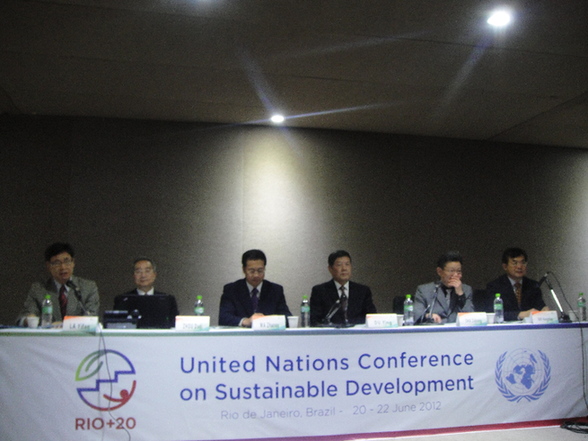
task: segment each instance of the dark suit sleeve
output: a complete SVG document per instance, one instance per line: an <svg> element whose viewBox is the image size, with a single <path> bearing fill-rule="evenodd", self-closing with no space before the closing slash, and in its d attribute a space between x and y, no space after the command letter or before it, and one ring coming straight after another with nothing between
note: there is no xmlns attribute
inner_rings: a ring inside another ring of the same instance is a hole
<svg viewBox="0 0 588 441"><path fill-rule="evenodd" d="M226 284L223 289L223 293L221 297L219 309L219 326L238 326L245 315L242 315L240 309L237 304L237 293L235 284Z"/></svg>
<svg viewBox="0 0 588 441"><path fill-rule="evenodd" d="M325 307L325 298L326 294L322 288L318 285L312 288L310 299L310 318L311 326L315 326L322 322L328 312L328 308Z"/></svg>
<svg viewBox="0 0 588 441"><path fill-rule="evenodd" d="M349 317L350 321L355 324L361 324L365 323L366 318L366 314L373 314L377 312L376 306L373 302L373 298L372 293L370 288L366 286L363 287L361 310L356 312L353 317Z"/></svg>
<svg viewBox="0 0 588 441"><path fill-rule="evenodd" d="M282 285L272 284L272 298L275 302L275 304L273 312L269 312L272 314L290 316L292 315L287 305Z"/></svg>

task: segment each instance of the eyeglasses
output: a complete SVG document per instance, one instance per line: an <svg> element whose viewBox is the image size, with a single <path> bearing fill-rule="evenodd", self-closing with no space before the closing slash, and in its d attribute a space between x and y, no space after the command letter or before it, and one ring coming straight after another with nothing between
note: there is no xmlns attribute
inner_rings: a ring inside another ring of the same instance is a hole
<svg viewBox="0 0 588 441"><path fill-rule="evenodd" d="M454 274L462 274L462 270L460 269L444 269L445 272L453 275Z"/></svg>
<svg viewBox="0 0 588 441"><path fill-rule="evenodd" d="M525 260L510 260L509 263L510 266L516 266L520 265L525 266L527 265L527 261Z"/></svg>
<svg viewBox="0 0 588 441"><path fill-rule="evenodd" d="M265 269L249 269L245 272L249 275L253 275L257 274L262 275L265 273Z"/></svg>
<svg viewBox="0 0 588 441"><path fill-rule="evenodd" d="M50 266L54 268L61 266L61 265L66 266L70 266L73 264L73 260L71 259L65 259L62 261L58 260L52 261L50 262Z"/></svg>
<svg viewBox="0 0 588 441"><path fill-rule="evenodd" d="M146 268L148 269L138 269L134 270L134 274L137 275L146 274L150 274L154 272L154 270L150 268Z"/></svg>

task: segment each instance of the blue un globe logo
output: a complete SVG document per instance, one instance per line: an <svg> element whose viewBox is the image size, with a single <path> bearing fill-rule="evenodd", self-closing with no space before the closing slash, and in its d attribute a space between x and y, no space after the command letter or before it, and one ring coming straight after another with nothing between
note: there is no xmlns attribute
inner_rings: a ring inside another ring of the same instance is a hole
<svg viewBox="0 0 588 441"><path fill-rule="evenodd" d="M503 353L499 358L496 364L495 376L495 380L499 390L506 399L510 401L517 402L524 400L530 401L539 399L543 394L547 388L551 377L551 371L549 359L543 352L520 348L515 350Z"/></svg>

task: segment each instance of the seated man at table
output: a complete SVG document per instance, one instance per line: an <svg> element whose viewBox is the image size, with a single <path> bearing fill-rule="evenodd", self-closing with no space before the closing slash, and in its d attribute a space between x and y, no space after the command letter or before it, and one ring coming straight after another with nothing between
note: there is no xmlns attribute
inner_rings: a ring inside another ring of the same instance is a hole
<svg viewBox="0 0 588 441"><path fill-rule="evenodd" d="M414 303L414 314L416 323L428 322L441 323L451 323L456 322L458 312L473 312L474 308L472 299L473 293L471 286L461 283L463 257L457 252L453 251L444 254L438 259L436 271L440 281L421 285L417 287Z"/></svg>
<svg viewBox="0 0 588 441"><path fill-rule="evenodd" d="M330 281L317 285L312 288L310 300L311 318L311 326L331 323L336 324L365 324L366 314L376 313L376 307L373 302L371 290L368 286L350 281L352 273L351 255L345 250L338 250L330 254L328 258L328 270L332 277ZM337 302L340 307L329 320L327 316Z"/></svg>
<svg viewBox="0 0 588 441"><path fill-rule="evenodd" d="M146 257L141 257L134 260L133 273L135 288L115 298L114 309L124 309L123 301L126 297L136 295L144 295L148 296L153 295L170 297L170 301L171 309L170 314L174 317L179 314L175 297L156 290L155 291L154 285L157 275L155 262L151 259Z"/></svg>
<svg viewBox="0 0 588 441"><path fill-rule="evenodd" d="M544 311L549 309L545 304L542 297L542 293L538 282L527 277L527 254L522 248L508 248L503 252L502 259L502 266L505 274L488 283L486 289L487 301L490 305L494 298L496 293L500 293L503 301L504 315L504 321L513 321L520 320L530 316L533 312L542 310Z"/></svg>
<svg viewBox="0 0 588 441"><path fill-rule="evenodd" d="M242 256L242 268L245 278L228 284L224 286L220 302L219 315L219 326L232 326L251 327L253 319L267 315L281 315L290 316L291 314L286 302L282 286L265 279L265 272L267 261L265 254L260 250L254 249L245 252Z"/></svg>
<svg viewBox="0 0 588 441"><path fill-rule="evenodd" d="M99 307L99 297L97 285L94 281L81 278L73 275L75 264L73 247L67 243L54 243L45 250L45 266L51 277L44 282L37 282L33 283L26 297L23 310L18 321L19 325L26 325L26 317L31 316L41 317L41 306L46 294L50 294L53 307L53 326L59 326L65 315L97 315Z"/></svg>

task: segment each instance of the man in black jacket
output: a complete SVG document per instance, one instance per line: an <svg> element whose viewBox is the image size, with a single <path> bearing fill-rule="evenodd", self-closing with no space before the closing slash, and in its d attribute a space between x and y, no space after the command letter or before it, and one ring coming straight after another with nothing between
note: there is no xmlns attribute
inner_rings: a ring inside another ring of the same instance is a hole
<svg viewBox="0 0 588 441"><path fill-rule="evenodd" d="M219 315L219 326L232 326L251 327L253 319L266 315L281 315L290 316L291 314L286 302L282 286L265 279L265 270L267 262L265 254L260 250L253 249L245 252L242 257L242 268L245 278L228 284L224 286L220 302Z"/></svg>
<svg viewBox="0 0 588 441"><path fill-rule="evenodd" d="M341 307L331 318L332 324L358 324L365 323L366 314L376 313L376 308L373 302L370 287L350 281L352 271L351 258L349 253L343 250L339 250L330 254L328 258L328 269L332 277L330 281L313 287L310 298L311 318L311 326L317 326L324 322L331 308L338 302Z"/></svg>
<svg viewBox="0 0 588 441"><path fill-rule="evenodd" d="M520 248L509 248L504 251L502 258L502 264L505 274L488 283L486 289L487 301L490 306L495 298L496 293L500 293L504 306L504 321L510 321L521 320L531 315L534 311L547 310L549 309L543 300L541 291L538 282L526 277L528 260L526 252Z"/></svg>

